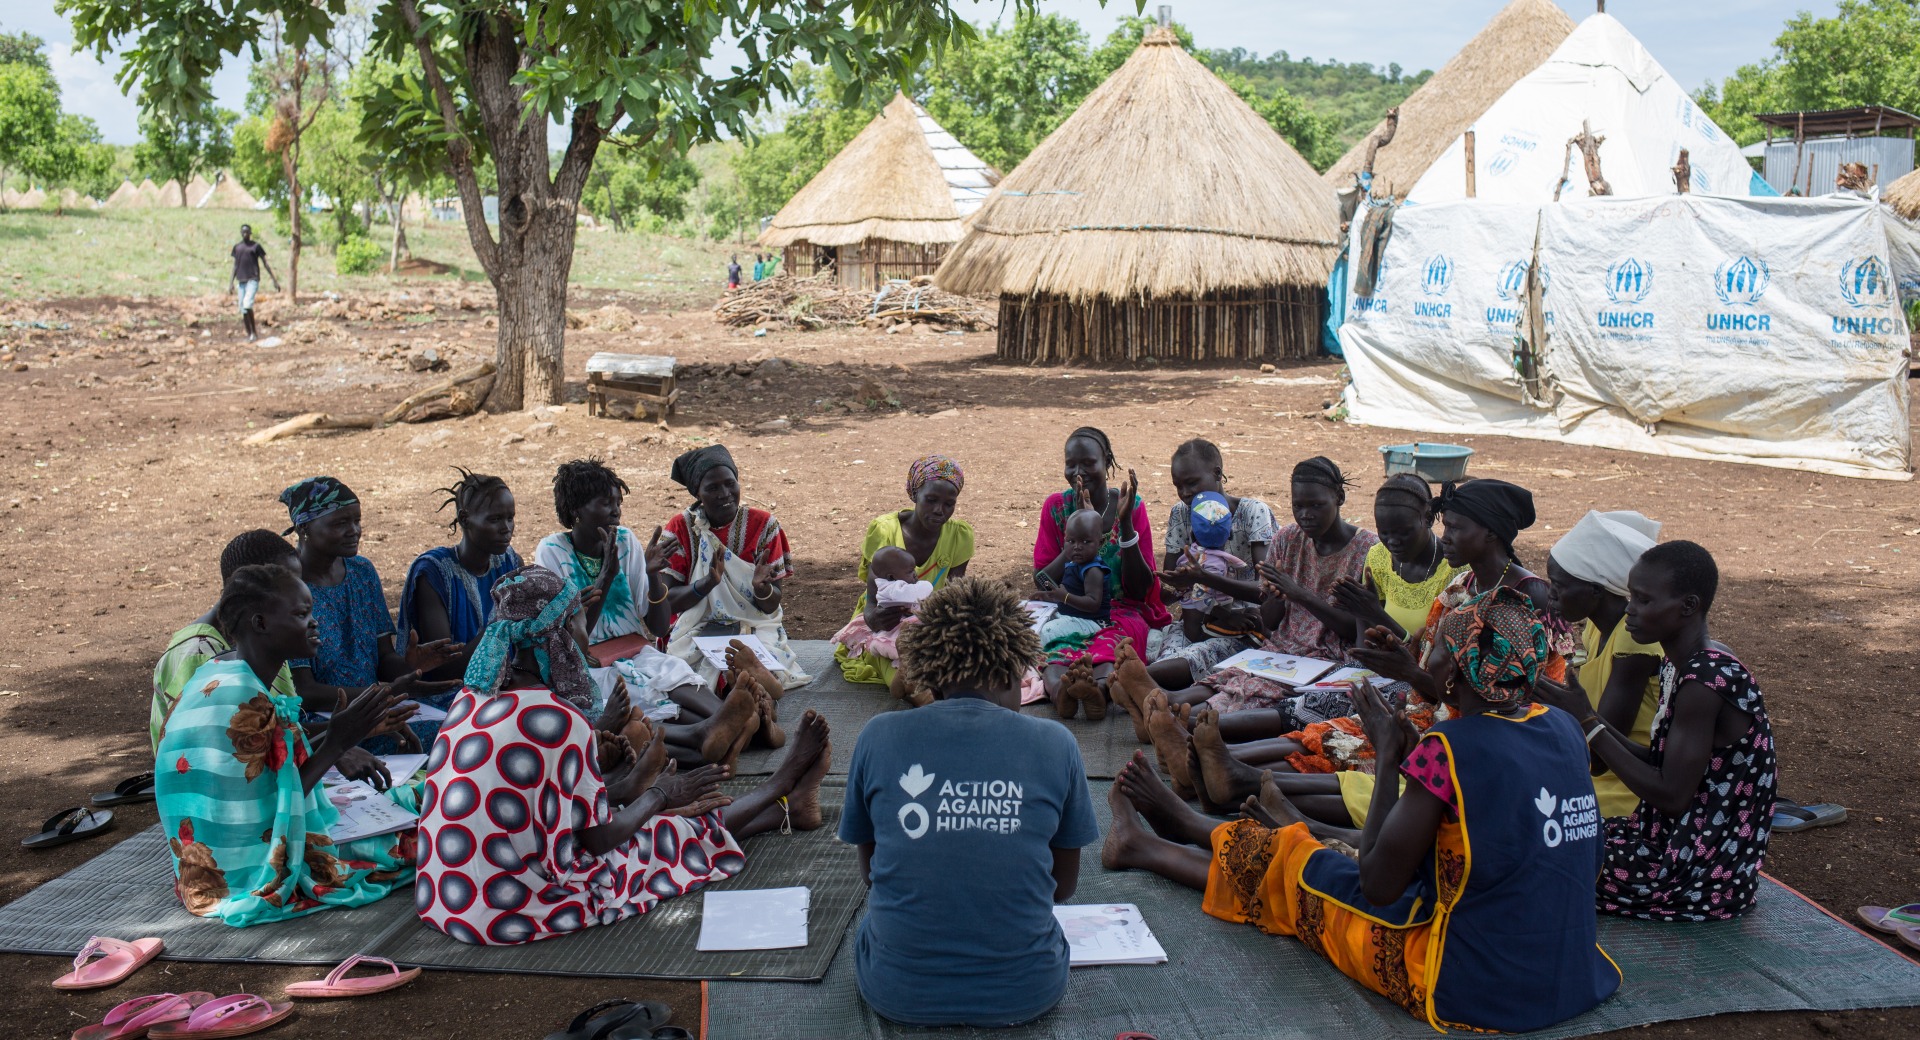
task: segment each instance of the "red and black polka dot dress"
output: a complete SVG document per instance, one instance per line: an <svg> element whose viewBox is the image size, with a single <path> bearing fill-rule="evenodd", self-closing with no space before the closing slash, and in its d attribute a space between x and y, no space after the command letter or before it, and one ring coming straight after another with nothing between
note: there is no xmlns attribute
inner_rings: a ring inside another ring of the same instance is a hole
<svg viewBox="0 0 1920 1040"><path fill-rule="evenodd" d="M575 835L583 829L611 821L611 808L597 763L591 721L545 689L507 689L484 699L465 689L454 700L432 749L421 806L416 904L421 920L458 940L478 945L512 945L551 937L645 913L663 899L687 893L740 872L746 861L740 846L723 828L717 811L698 818L657 815L626 843L597 858L579 847Z"/></svg>

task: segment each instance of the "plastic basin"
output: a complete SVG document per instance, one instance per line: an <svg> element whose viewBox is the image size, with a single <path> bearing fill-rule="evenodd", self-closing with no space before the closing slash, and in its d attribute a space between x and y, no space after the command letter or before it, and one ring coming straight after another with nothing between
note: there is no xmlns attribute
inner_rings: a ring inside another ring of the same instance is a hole
<svg viewBox="0 0 1920 1040"><path fill-rule="evenodd" d="M1464 446L1436 443L1417 442L1409 444L1380 446L1379 450L1383 457L1386 475L1409 472L1415 473L1434 484L1460 480L1465 476L1469 459L1474 453L1474 449Z"/></svg>

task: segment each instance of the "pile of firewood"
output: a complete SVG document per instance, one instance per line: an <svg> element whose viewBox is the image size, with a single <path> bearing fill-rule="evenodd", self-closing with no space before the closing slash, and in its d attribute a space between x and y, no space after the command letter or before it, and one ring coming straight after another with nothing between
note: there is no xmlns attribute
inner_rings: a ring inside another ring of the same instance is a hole
<svg viewBox="0 0 1920 1040"><path fill-rule="evenodd" d="M899 324L925 323L970 330L995 329L996 313L989 302L948 293L933 287L928 279L918 277L911 283L889 282L878 290L857 289L838 286L831 271L807 277L778 275L731 290L715 307L716 320L730 327L790 327L806 329L861 326L884 327Z"/></svg>

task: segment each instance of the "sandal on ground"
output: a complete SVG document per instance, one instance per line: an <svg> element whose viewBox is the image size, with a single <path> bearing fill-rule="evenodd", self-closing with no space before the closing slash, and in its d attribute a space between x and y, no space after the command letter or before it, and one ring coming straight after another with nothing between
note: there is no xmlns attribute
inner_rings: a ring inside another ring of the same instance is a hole
<svg viewBox="0 0 1920 1040"><path fill-rule="evenodd" d="M155 801L155 778L152 771L124 779L113 791L98 793L91 796L91 804L96 807L104 807L123 804L148 803Z"/></svg>
<svg viewBox="0 0 1920 1040"><path fill-rule="evenodd" d="M1839 824L1847 821L1848 815L1846 807L1831 803L1823 803L1803 805L1784 805L1776 802L1770 828L1776 833L1791 833Z"/></svg>
<svg viewBox="0 0 1920 1040"><path fill-rule="evenodd" d="M653 1032L646 1040L695 1040L694 1035L682 1027L672 1026L663 1026Z"/></svg>
<svg viewBox="0 0 1920 1040"><path fill-rule="evenodd" d="M48 819L39 832L20 841L24 847L39 849L49 848L90 837L111 827L114 815L109 811L77 806L60 811Z"/></svg>
<svg viewBox="0 0 1920 1040"><path fill-rule="evenodd" d="M286 996L298 998L339 998L369 995L393 990L417 978L423 970L417 967L401 970L393 961L378 957L355 955L334 968L324 980L295 982L285 986ZM385 974L352 978L346 978L347 973L362 964L383 965L390 970Z"/></svg>
<svg viewBox="0 0 1920 1040"><path fill-rule="evenodd" d="M195 1009L213 1000L214 994L207 992L190 992L182 994L158 994L143 996L124 1002L110 1010L100 1023L84 1026L72 1034L73 1040L127 1040L145 1036L152 1026L186 1018Z"/></svg>
<svg viewBox="0 0 1920 1040"><path fill-rule="evenodd" d="M96 936L89 939L73 960L73 970L52 982L54 988L64 990L85 990L110 986L122 981L160 954L164 946L163 940L156 938L143 938L130 943L107 936Z"/></svg>
<svg viewBox="0 0 1920 1040"><path fill-rule="evenodd" d="M247 1035L263 1030L284 1020L295 1012L292 1002L273 1004L261 997L250 994L235 994L216 999L193 1010L185 1019L152 1027L147 1035L155 1040L220 1040Z"/></svg>
<svg viewBox="0 0 1920 1040"><path fill-rule="evenodd" d="M579 1013L566 1029L548 1035L545 1040L629 1040L633 1038L651 1038L654 1032L665 1024L672 1015L667 1005L656 1002L638 1002L623 998L615 998L597 1004Z"/></svg>
<svg viewBox="0 0 1920 1040"><path fill-rule="evenodd" d="M1874 906L1863 906L1856 909L1857 916L1870 927L1882 932L1895 934L1901 926L1920 927L1920 903L1911 903L1899 907L1889 908Z"/></svg>
<svg viewBox="0 0 1920 1040"><path fill-rule="evenodd" d="M1916 951L1920 951L1920 927L1905 925L1901 925L1895 931L1895 935L1905 944Z"/></svg>

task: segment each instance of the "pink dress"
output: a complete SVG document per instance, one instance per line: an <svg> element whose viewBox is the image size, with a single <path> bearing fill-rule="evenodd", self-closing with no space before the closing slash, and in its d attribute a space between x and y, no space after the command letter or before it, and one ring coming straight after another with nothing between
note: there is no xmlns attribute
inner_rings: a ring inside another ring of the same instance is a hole
<svg viewBox="0 0 1920 1040"><path fill-rule="evenodd" d="M1096 664L1113 664L1120 638L1130 638L1137 653L1146 658L1148 631L1169 625L1172 619L1161 599L1157 570L1159 565L1148 515L1141 499L1136 494L1133 506L1132 523L1139 540L1137 546L1122 550L1118 546L1120 525L1117 518L1098 555L1109 574L1110 619L1108 626L1083 649L1064 648L1050 653L1048 663L1069 663L1084 656ZM1034 551L1034 568L1043 568L1058 558L1064 546L1063 530L1070 493L1055 493L1049 496L1043 506ZM1120 592L1121 554L1138 551L1153 575L1144 600L1123 597Z"/></svg>
<svg viewBox="0 0 1920 1040"><path fill-rule="evenodd" d="M1334 586L1341 578L1362 581L1367 553L1379 540L1373 532L1358 528L1345 547L1329 556L1319 556L1312 540L1295 523L1280 529L1268 549L1267 562L1322 598L1330 600ZM1262 648L1274 652L1340 662L1348 659L1347 642L1331 631L1311 612L1290 602L1277 627ZM1296 694L1290 687L1233 668L1202 679L1201 684L1218 690L1206 703L1221 713L1273 707Z"/></svg>
<svg viewBox="0 0 1920 1040"><path fill-rule="evenodd" d="M718 811L694 819L659 814L648 821L631 840L598 857L579 848L576 832L611 821L612 811L597 763L592 725L580 711L542 687L503 690L484 700L465 688L455 698L432 749L421 803L416 908L423 922L460 941L478 945L513 945L562 935L648 912L660 902L737 874L747 862L739 845L722 826Z"/></svg>

